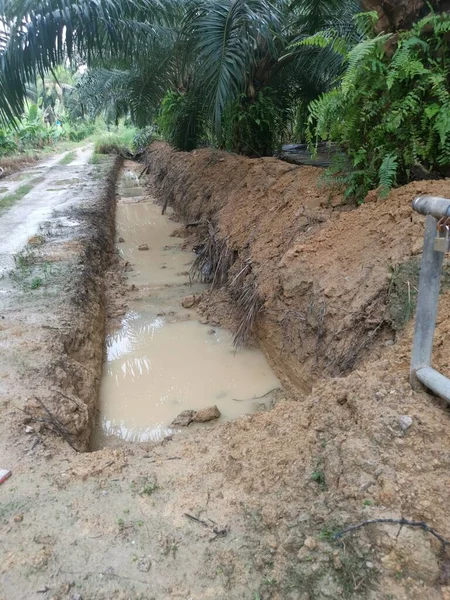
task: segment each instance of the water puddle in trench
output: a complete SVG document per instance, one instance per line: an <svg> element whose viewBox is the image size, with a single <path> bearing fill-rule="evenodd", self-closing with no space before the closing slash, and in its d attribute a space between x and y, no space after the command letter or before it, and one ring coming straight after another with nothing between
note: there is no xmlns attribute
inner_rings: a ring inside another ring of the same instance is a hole
<svg viewBox="0 0 450 600"><path fill-rule="evenodd" d="M232 344L232 334L223 328L200 324L195 310L182 309L181 300L185 296L202 291L206 286L196 284L189 286L187 273L193 260L193 255L181 249L182 242L178 238L170 237L177 225L161 214L161 208L146 196L144 201L135 202L139 187L123 175L120 192L122 197L117 206L117 235L125 240L118 244L119 253L134 267L127 275L128 283L134 283L140 290L138 300L130 300L127 313L123 318L120 328L106 337L106 357L100 391L99 418L92 445L95 450L107 445L109 436L116 436L128 441L156 441L173 432L169 425L178 414L187 408L196 410L216 404L222 415L219 420L227 420L258 410L267 398L261 398L264 394L279 387L279 382L261 352L255 349L242 349L236 352ZM148 250L137 250L141 244L148 244Z"/></svg>

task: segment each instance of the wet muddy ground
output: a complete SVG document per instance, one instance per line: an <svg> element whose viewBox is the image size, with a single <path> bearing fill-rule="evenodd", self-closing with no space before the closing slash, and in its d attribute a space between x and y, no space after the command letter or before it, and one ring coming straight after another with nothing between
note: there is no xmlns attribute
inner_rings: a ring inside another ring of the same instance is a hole
<svg viewBox="0 0 450 600"><path fill-rule="evenodd" d="M70 206L74 199L69 190L76 191L78 195L90 182L84 172L93 150L93 145L75 150L75 158L69 165L60 163L68 153L59 154L39 163L35 166L6 178L1 181L0 190L0 273L12 267L12 257L26 246L28 242L38 231L39 226L45 222L55 209L61 211ZM2 202L6 205L2 209Z"/></svg>

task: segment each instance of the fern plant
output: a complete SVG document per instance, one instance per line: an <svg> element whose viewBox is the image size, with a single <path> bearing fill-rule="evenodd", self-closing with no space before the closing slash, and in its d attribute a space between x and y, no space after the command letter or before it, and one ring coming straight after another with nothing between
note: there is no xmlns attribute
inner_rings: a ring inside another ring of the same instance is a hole
<svg viewBox="0 0 450 600"><path fill-rule="evenodd" d="M364 39L346 54L347 69L338 87L310 103L307 139L312 147L320 140L337 142L349 158L351 169L346 177L347 195L361 202L369 190L378 187L383 195L387 194L393 185L405 183L414 178L417 172L432 172L444 175L450 174L450 38L450 14L432 14L418 22L411 30L396 37L389 34Z"/></svg>

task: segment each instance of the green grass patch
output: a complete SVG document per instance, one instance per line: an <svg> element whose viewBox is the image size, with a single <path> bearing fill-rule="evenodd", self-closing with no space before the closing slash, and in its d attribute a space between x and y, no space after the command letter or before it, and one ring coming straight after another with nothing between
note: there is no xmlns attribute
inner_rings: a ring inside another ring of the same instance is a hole
<svg viewBox="0 0 450 600"><path fill-rule="evenodd" d="M43 279L40 277L35 277L31 280L30 284L30 288L33 290L40 288L43 284Z"/></svg>
<svg viewBox="0 0 450 600"><path fill-rule="evenodd" d="M99 154L120 154L129 151L133 148L134 139L136 135L136 129L122 126L119 126L116 132L104 132L94 137L94 142L95 152Z"/></svg>
<svg viewBox="0 0 450 600"><path fill-rule="evenodd" d="M126 150L126 146L119 135L111 133L106 133L99 136L95 139L95 152L99 154L120 154Z"/></svg>
<svg viewBox="0 0 450 600"><path fill-rule="evenodd" d="M42 176L38 176L33 179L27 183L22 185L14 191L0 198L0 213L9 208L13 205L20 200L32 190L34 186L44 181L46 179Z"/></svg>
<svg viewBox="0 0 450 600"><path fill-rule="evenodd" d="M325 490L326 488L325 475L323 471L319 470L320 471L316 471L312 472L311 476L311 480L317 483L322 490Z"/></svg>
<svg viewBox="0 0 450 600"><path fill-rule="evenodd" d="M76 152L74 151L70 151L72 152L68 152L59 162L60 165L67 165L74 161L76 157Z"/></svg>
<svg viewBox="0 0 450 600"><path fill-rule="evenodd" d="M89 164L97 165L102 164L109 161L109 157L103 154L98 153L94 152L89 160Z"/></svg>
<svg viewBox="0 0 450 600"><path fill-rule="evenodd" d="M32 190L33 186L30 182L30 184L25 184L21 186L15 191L11 193L7 194L0 199L0 212L8 209Z"/></svg>

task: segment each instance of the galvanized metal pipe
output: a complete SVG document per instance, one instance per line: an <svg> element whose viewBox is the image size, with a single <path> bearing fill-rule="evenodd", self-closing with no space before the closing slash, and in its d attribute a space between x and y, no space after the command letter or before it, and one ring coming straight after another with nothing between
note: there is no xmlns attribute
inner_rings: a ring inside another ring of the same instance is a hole
<svg viewBox="0 0 450 600"><path fill-rule="evenodd" d="M431 367L424 367L415 371L415 377L427 388L431 390L440 397L444 399L448 402L450 402L450 379L449 379Z"/></svg>
<svg viewBox="0 0 450 600"><path fill-rule="evenodd" d="M431 360L440 286L441 271L444 255L443 253L434 251L434 241L436 234L437 219L429 214L426 219L423 252L421 265L414 334L411 363L411 383L413 387L416 382L415 374L418 369L431 366Z"/></svg>
<svg viewBox="0 0 450 600"><path fill-rule="evenodd" d="M450 217L450 200L445 198L430 196L423 196L413 199L412 206L414 210L426 216L431 215L439 220L442 217Z"/></svg>
<svg viewBox="0 0 450 600"><path fill-rule="evenodd" d="M424 243L421 266L411 362L410 381L413 388L418 388L423 385L450 403L450 380L431 367L433 342L438 305L441 275L444 253L434 251L434 241L437 235L437 224L439 219L450 215L450 200L428 196L416 198L413 202L413 209L426 216Z"/></svg>

